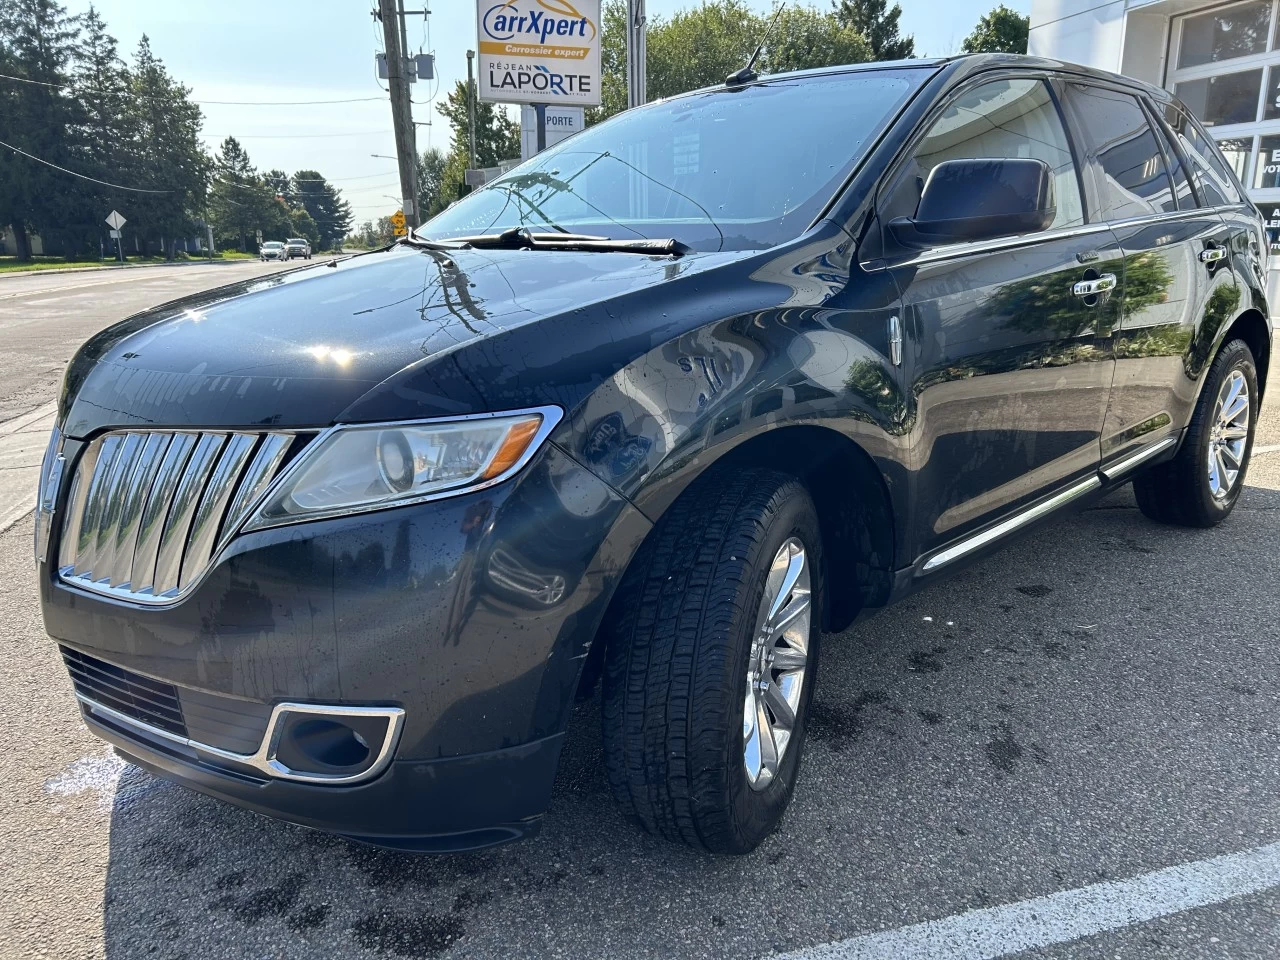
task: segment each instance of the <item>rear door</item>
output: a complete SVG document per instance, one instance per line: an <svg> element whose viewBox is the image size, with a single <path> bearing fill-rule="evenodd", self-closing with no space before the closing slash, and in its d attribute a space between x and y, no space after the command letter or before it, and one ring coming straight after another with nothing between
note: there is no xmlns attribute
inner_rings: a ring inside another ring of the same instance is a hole
<svg viewBox="0 0 1280 960"><path fill-rule="evenodd" d="M1195 400L1195 381L1187 374L1185 358L1206 312L1221 308L1224 288L1231 296L1235 289L1228 263L1229 231L1217 211L1200 205L1185 167L1142 101L1131 92L1073 78L1060 83L1067 112L1086 145L1086 166L1092 182L1090 213L1109 222L1124 254L1123 313L1113 341L1117 368L1102 439L1103 471L1118 477L1171 447L1188 419Z"/></svg>
<svg viewBox="0 0 1280 960"><path fill-rule="evenodd" d="M1215 208L1227 227L1226 245L1230 255L1230 263L1239 293L1239 307L1248 302L1250 289L1256 293L1261 310L1267 281L1263 271L1268 258L1264 248L1266 241L1259 228L1258 213L1246 197L1239 183L1199 122L1171 103L1164 111L1167 128L1192 175L1201 206ZM1211 319L1220 323L1231 320L1231 315L1221 320L1215 313Z"/></svg>
<svg viewBox="0 0 1280 960"><path fill-rule="evenodd" d="M922 555L1095 473L1113 369L1110 336L1119 311L1116 295L1077 293L1077 284L1123 273L1120 252L1106 226L1087 223L1076 160L1050 86L1042 76L1010 76L973 82L959 89L925 126L907 161L888 180L877 205L881 222L915 214L924 182L936 164L955 159L1033 158L1045 161L1054 172L1055 219L1043 233L915 250L894 249L892 238L885 241L885 260L903 295L914 406L911 437L913 541Z"/></svg>

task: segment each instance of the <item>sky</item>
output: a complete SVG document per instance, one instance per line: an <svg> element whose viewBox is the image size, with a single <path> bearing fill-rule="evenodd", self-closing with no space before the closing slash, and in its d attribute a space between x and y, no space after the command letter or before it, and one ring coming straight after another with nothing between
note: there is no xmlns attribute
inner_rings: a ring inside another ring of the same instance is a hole
<svg viewBox="0 0 1280 960"><path fill-rule="evenodd" d="M238 137L258 169L315 169L341 188L358 222L387 215L399 207L396 166L393 158L395 150L385 83L376 78L373 55L382 49L382 27L370 17L371 0L314 0L276 5L254 0L173 3L154 0L92 0L128 60L144 32L172 75L192 88L192 99L203 102L205 139L211 150L228 134ZM413 85L414 117L418 126L418 149L449 147L450 129L434 105L466 72L465 50L476 47L475 4L470 0L405 0L406 10L432 9L430 17L410 16L407 35L411 52L436 52L437 80ZM902 31L916 36L916 52L935 56L955 53L973 25L1000 0L902 0ZM288 101L365 98L369 101L309 106L249 106L216 104L208 101ZM647 14L660 17L697 4L698 0L646 0ZM87 11L91 0L62 0L71 14ZM1004 0L1006 5L1028 14L1031 0ZM761 12L772 9L772 0L747 0ZM814 0L824 8L830 0Z"/></svg>

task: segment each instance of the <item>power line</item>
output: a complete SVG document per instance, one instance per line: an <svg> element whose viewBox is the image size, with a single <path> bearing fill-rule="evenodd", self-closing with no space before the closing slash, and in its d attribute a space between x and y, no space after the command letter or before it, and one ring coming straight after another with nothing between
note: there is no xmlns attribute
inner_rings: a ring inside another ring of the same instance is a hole
<svg viewBox="0 0 1280 960"><path fill-rule="evenodd" d="M113 188L137 193L154 194L168 194L175 191L128 187L84 175L39 158L1 140L0 147L4 147L35 161L54 169L77 178Z"/></svg>
<svg viewBox="0 0 1280 960"><path fill-rule="evenodd" d="M214 139L224 139L229 136L238 140L251 139L303 139L349 137L354 136L372 136L386 134L392 132L385 130L377 131L358 131L341 133L293 135L237 135L233 134L227 135L201 134L202 137Z"/></svg>
<svg viewBox="0 0 1280 960"><path fill-rule="evenodd" d="M203 105L270 106L328 105L359 102L382 101L382 96L369 97L323 100L295 101L234 101L188 100L188 102ZM15 76L0 74L0 79L59 89L74 88L73 83L53 83ZM153 100L165 100L168 98L139 96L131 94L126 91L115 91L132 99ZM83 97L83 93L75 95Z"/></svg>

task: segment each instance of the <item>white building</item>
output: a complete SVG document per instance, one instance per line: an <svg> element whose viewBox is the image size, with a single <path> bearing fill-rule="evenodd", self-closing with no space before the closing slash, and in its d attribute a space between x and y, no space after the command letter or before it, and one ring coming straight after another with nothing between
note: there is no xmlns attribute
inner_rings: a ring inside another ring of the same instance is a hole
<svg viewBox="0 0 1280 960"><path fill-rule="evenodd" d="M1280 238L1280 19L1277 14L1277 0L1245 0L1238 2L1191 0L1032 0L1028 52L1125 74L1172 90L1210 130L1254 199L1267 215L1274 245Z"/></svg>

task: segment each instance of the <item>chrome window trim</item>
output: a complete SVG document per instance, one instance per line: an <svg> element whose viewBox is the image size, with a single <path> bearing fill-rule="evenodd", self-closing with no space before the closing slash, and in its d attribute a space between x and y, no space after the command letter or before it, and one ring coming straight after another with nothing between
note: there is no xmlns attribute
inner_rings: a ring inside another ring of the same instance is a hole
<svg viewBox="0 0 1280 960"><path fill-rule="evenodd" d="M909 259L893 263L893 267L914 266L1028 246L1048 241L1074 238L1109 231L1113 229L1154 224L1193 217L1239 210L1241 205L1231 204L1211 207L1196 207L1109 221L1100 221L1076 227L1064 227L1033 234L1022 234L1011 237L954 244L926 249Z"/></svg>
<svg viewBox="0 0 1280 960"><path fill-rule="evenodd" d="M893 267L912 266L934 263L976 255L1029 246L1049 241L1085 236L1109 231L1112 225L1104 221L1075 227L1064 227L1032 234L1022 234L990 240L974 241L929 248L908 259L894 263Z"/></svg>
<svg viewBox="0 0 1280 960"><path fill-rule="evenodd" d="M371 707L313 704L289 702L274 705L263 739L254 754L242 754L212 746L150 725L99 703L77 692L76 697L88 714L100 714L123 726L139 731L148 736L174 743L217 759L250 767L270 778L311 784L346 785L362 782L376 777L389 766L403 728L405 711L397 707ZM326 716L382 717L387 719L387 729L373 764L357 774L314 774L295 771L275 758L284 718L291 714L304 714Z"/></svg>
<svg viewBox="0 0 1280 960"><path fill-rule="evenodd" d="M558 406L547 405L509 410L415 420L340 423L325 429L302 450L270 485L239 528L238 533L248 533L290 525L371 513L450 498L487 489L504 482L519 473L541 448L553 430L563 418L565 412ZM522 416L536 413L542 417L542 422L520 458L501 474L482 482L464 485L385 503L366 504L314 514L258 522L260 509L304 467L308 460L323 448L323 444L334 434L344 429L395 429Z"/></svg>
<svg viewBox="0 0 1280 960"><path fill-rule="evenodd" d="M1101 487L1102 480L1095 474L1063 491L953 545L930 556L920 568L920 574L929 573L1005 536L1052 512L1083 495Z"/></svg>
<svg viewBox="0 0 1280 960"><path fill-rule="evenodd" d="M1171 436L1147 445L1135 453L1115 463L1103 466L1100 471L1104 478L1108 480L1114 480L1135 468L1147 460L1166 450L1178 441L1176 437Z"/></svg>

